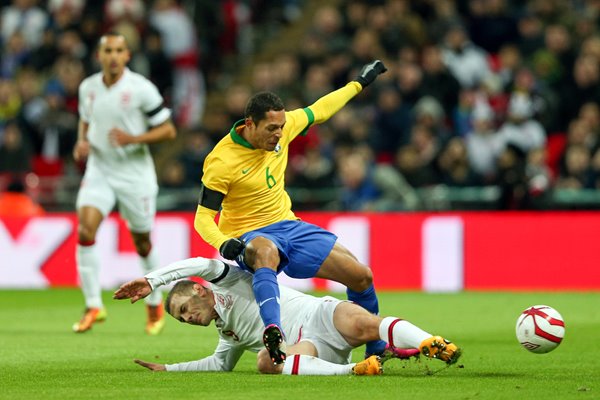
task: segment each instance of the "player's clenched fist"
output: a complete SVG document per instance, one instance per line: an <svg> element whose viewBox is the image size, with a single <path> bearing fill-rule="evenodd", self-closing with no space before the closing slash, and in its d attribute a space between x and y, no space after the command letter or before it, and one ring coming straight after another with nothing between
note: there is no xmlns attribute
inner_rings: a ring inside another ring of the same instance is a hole
<svg viewBox="0 0 600 400"><path fill-rule="evenodd" d="M234 260L243 252L245 248L245 243L235 237L224 242L220 247L219 251L222 257L229 260Z"/></svg>
<svg viewBox="0 0 600 400"><path fill-rule="evenodd" d="M363 88L364 88L370 84L376 79L378 75L383 73L387 71L387 69L383 63L383 62L379 60L374 61L365 65L361 70L358 76L355 80L360 83Z"/></svg>

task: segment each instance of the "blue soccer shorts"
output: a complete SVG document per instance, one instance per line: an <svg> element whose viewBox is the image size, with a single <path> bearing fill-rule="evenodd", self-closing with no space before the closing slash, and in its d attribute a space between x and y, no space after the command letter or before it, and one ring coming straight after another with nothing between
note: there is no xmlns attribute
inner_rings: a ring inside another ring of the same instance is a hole
<svg viewBox="0 0 600 400"><path fill-rule="evenodd" d="M287 220L272 224L262 228L245 233L240 237L246 244L257 237L264 237L272 241L279 248L280 262L277 273L284 271L289 277L300 279L315 277L320 267L330 253L337 239L336 235L315 225L296 220ZM253 272L252 268L245 264L242 256L236 260L241 268Z"/></svg>

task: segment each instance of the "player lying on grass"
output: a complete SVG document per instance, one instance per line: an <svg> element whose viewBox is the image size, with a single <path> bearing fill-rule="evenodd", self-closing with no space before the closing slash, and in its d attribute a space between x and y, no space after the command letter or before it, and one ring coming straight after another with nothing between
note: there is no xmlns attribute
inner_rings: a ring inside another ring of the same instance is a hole
<svg viewBox="0 0 600 400"><path fill-rule="evenodd" d="M319 298L282 286L281 300L282 322L285 331L289 333L287 337L288 353L293 355L286 364L274 364L262 342L263 327L252 289L252 275L236 266L226 264L218 260L197 257L176 262L122 285L114 294L115 299L131 299L132 303L147 296L156 288L182 278L196 276L210 282L210 288L189 280L177 282L170 292L165 303L166 311L179 321L195 325L208 326L214 319L220 338L214 355L195 361L166 365L135 360L139 364L154 371L231 371L246 350L258 353L258 368L261 373L280 374L321 375L357 374L368 375L381 373L380 357L372 356L357 364L350 363L352 349L373 340L381 339L388 343L384 358L406 358L421 353L431 358L437 358L449 364L455 363L460 355L460 348L439 336L433 336L408 322L394 317L383 318L372 314L356 304L328 296Z"/></svg>

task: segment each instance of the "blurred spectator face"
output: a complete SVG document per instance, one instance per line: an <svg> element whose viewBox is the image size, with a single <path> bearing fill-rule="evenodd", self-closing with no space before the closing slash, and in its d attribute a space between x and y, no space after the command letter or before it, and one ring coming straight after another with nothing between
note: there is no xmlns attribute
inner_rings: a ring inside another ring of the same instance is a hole
<svg viewBox="0 0 600 400"><path fill-rule="evenodd" d="M381 91L378 96L378 106L379 110L385 113L389 113L397 110L400 105L402 101L400 96L398 92L391 88L387 88Z"/></svg>
<svg viewBox="0 0 600 400"><path fill-rule="evenodd" d="M433 136L431 132L428 128L418 125L412 129L411 134L411 143L416 147L417 151L421 151L428 147L433 140Z"/></svg>
<svg viewBox="0 0 600 400"><path fill-rule="evenodd" d="M518 25L518 29L521 36L525 38L530 38L535 37L541 35L543 25L539 18L533 15L527 15L519 20Z"/></svg>
<svg viewBox="0 0 600 400"><path fill-rule="evenodd" d="M567 134L569 144L585 145L588 141L590 135L590 131L588 123L584 120L580 119L577 119L570 122Z"/></svg>
<svg viewBox="0 0 600 400"><path fill-rule="evenodd" d="M454 26L446 33L445 38L445 42L448 47L453 50L460 50L464 45L467 42L468 38L463 28L458 26Z"/></svg>
<svg viewBox="0 0 600 400"><path fill-rule="evenodd" d="M23 69L18 74L16 82L21 98L25 101L31 100L40 94L40 78L36 71L32 69Z"/></svg>
<svg viewBox="0 0 600 400"><path fill-rule="evenodd" d="M371 28L378 32L383 32L389 28L390 23L388 15L385 8L382 6L377 7L372 7L369 13L368 18L367 25Z"/></svg>
<svg viewBox="0 0 600 400"><path fill-rule="evenodd" d="M554 25L550 25L546 28L545 35L545 44L547 49L554 53L559 54L569 49L570 45L570 35L566 28L561 25L556 24Z"/></svg>
<svg viewBox="0 0 600 400"><path fill-rule="evenodd" d="M440 156L439 162L441 167L448 170L457 165L464 164L468 163L467 157L466 146L461 138L453 138L449 142Z"/></svg>
<svg viewBox="0 0 600 400"><path fill-rule="evenodd" d="M291 84L295 83L299 79L300 71L300 66L298 60L295 55L291 54L285 54L276 58L274 64L274 68L279 76L279 80L281 84Z"/></svg>
<svg viewBox="0 0 600 400"><path fill-rule="evenodd" d="M12 123L5 126L4 134L1 147L3 147L10 152L10 151L14 151L19 149L21 145L22 141L22 134L20 130L16 124Z"/></svg>
<svg viewBox="0 0 600 400"><path fill-rule="evenodd" d="M576 59L573 74L574 74L574 78L578 86L583 87L588 87L593 85L597 83L599 79L599 72L598 61L594 57L588 56L581 56Z"/></svg>
<svg viewBox="0 0 600 400"><path fill-rule="evenodd" d="M517 47L513 45L505 45L501 47L499 53L499 57L501 68L505 69L512 70L516 69L521 63L521 55Z"/></svg>
<svg viewBox="0 0 600 400"><path fill-rule="evenodd" d="M360 154L352 153L344 157L339 160L339 173L340 179L345 187L352 189L359 187L366 177L367 169L366 163L364 159Z"/></svg>
<svg viewBox="0 0 600 400"><path fill-rule="evenodd" d="M581 46L581 55L588 56L592 56L599 60L600 60L600 37L596 36L591 36L584 40Z"/></svg>
<svg viewBox="0 0 600 400"><path fill-rule="evenodd" d="M363 26L367 15L368 8L367 4L363 1L350 1L346 9L346 20L349 25L354 27L359 26Z"/></svg>
<svg viewBox="0 0 600 400"><path fill-rule="evenodd" d="M275 75L272 64L268 63L256 63L253 69L252 78L252 85L254 90L259 91L272 90L276 88L279 83L274 79Z"/></svg>
<svg viewBox="0 0 600 400"><path fill-rule="evenodd" d="M573 175L578 175L585 172L590 166L590 155L586 147L574 145L568 147L565 157L565 163L568 174Z"/></svg>
<svg viewBox="0 0 600 400"><path fill-rule="evenodd" d="M62 57L55 63L55 68L56 74L66 93L72 95L78 93L78 87L84 77L85 72L82 64L79 60L68 57Z"/></svg>
<svg viewBox="0 0 600 400"><path fill-rule="evenodd" d="M408 145L402 147L397 151L395 160L397 166L401 172L405 173L414 171L418 169L421 165L420 160L417 149L412 145Z"/></svg>
<svg viewBox="0 0 600 400"><path fill-rule="evenodd" d="M340 31L342 24L342 19L340 14L335 7L326 6L318 9L315 14L313 24L315 28L318 32L327 36L338 33Z"/></svg>
<svg viewBox="0 0 600 400"><path fill-rule="evenodd" d="M377 53L377 49L379 48L377 35L373 31L369 29L364 28L357 32L353 39L352 44L352 52L360 59L370 59L374 58Z"/></svg>
<svg viewBox="0 0 600 400"><path fill-rule="evenodd" d="M515 89L521 90L527 92L531 92L535 85L535 77L532 72L532 71L526 68L522 68L515 74Z"/></svg>
<svg viewBox="0 0 600 400"><path fill-rule="evenodd" d="M420 85L422 81L422 72L420 68L415 64L411 63L403 63L399 69L398 84L402 92L410 92L417 89Z"/></svg>
<svg viewBox="0 0 600 400"><path fill-rule="evenodd" d="M310 92L323 93L329 91L330 85L330 76L329 71L326 67L319 65L313 65L309 67L306 73L305 80L305 85L306 89Z"/></svg>
<svg viewBox="0 0 600 400"><path fill-rule="evenodd" d="M527 155L527 163L532 166L545 167L546 163L546 150L543 148L539 148L535 149L531 149Z"/></svg>
<svg viewBox="0 0 600 400"><path fill-rule="evenodd" d="M581 108L579 113L579 117L587 123L591 127L595 127L595 129L600 129L600 108L598 104L593 102L589 102L584 104Z"/></svg>
<svg viewBox="0 0 600 400"><path fill-rule="evenodd" d="M118 77L123 71L130 58L130 53L124 38L125 37L112 35L105 35L100 40L100 45L98 51L98 59L102 67L103 73L112 77Z"/></svg>
<svg viewBox="0 0 600 400"><path fill-rule="evenodd" d="M238 116L241 118L244 114L245 108L248 101L251 96L251 91L249 87L245 85L232 85L227 91L225 98L226 104L226 108L228 113L233 116Z"/></svg>
<svg viewBox="0 0 600 400"><path fill-rule="evenodd" d="M445 70L445 64L444 66L441 50L436 46L428 46L423 49L422 56L422 66L424 71L431 74L435 74Z"/></svg>

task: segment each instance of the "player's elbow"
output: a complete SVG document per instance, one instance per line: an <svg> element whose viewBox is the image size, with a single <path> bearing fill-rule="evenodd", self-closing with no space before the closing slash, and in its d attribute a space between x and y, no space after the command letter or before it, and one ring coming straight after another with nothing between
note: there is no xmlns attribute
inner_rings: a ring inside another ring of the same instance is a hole
<svg viewBox="0 0 600 400"><path fill-rule="evenodd" d="M175 127L172 123L168 123L170 124L167 124L166 137L167 140L173 140L175 139L177 135L177 131Z"/></svg>

